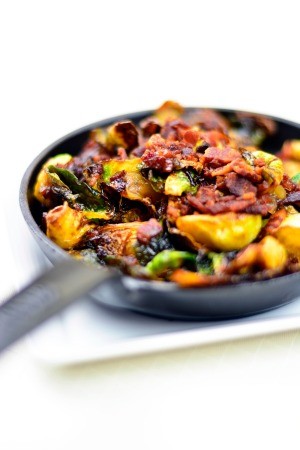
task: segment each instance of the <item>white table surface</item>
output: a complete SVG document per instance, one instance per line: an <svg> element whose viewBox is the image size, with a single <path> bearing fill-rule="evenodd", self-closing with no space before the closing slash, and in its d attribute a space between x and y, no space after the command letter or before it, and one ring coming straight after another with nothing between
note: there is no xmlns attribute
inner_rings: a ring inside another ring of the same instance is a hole
<svg viewBox="0 0 300 450"><path fill-rule="evenodd" d="M107 2L87 1L83 3L63 1L41 2L11 0L0 13L1 61L1 161L0 192L1 207L0 234L2 255L0 300L9 295L27 277L26 262L22 274L17 263L23 247L13 251L13 239L18 237L17 191L22 174L35 155L59 137L85 124L124 112L153 108L169 97L188 105L204 105L253 110L300 121L298 16L293 1L286 1L278 6L273 2L185 2ZM72 367L51 367L34 360L24 339L0 357L0 450L150 449L266 449L299 449L300 359L300 332L294 331L230 342L79 365Z"/></svg>

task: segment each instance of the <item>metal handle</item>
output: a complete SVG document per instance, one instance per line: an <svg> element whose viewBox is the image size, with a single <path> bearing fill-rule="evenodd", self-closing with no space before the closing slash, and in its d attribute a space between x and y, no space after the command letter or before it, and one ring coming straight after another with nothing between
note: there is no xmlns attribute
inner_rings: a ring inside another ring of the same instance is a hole
<svg viewBox="0 0 300 450"><path fill-rule="evenodd" d="M119 278L120 276L115 272L105 268L101 269L73 260L62 263L36 279L28 286L12 297L0 306L0 352L43 322L77 300L82 296L95 288L104 281L111 278Z"/></svg>

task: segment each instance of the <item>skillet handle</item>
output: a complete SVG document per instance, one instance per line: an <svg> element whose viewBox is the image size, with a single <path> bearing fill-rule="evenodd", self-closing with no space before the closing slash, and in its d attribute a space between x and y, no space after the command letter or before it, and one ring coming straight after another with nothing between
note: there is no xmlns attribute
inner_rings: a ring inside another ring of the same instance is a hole
<svg viewBox="0 0 300 450"><path fill-rule="evenodd" d="M119 279L120 275L112 270L105 268L98 268L84 264L79 261L74 260L61 263L39 277L30 284L0 306L0 352L43 322L98 286L104 281L110 279Z"/></svg>

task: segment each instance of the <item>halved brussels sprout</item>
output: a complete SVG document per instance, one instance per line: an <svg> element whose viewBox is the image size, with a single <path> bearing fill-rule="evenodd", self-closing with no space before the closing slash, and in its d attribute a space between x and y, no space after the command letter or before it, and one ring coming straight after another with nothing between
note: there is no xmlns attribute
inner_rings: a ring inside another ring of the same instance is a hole
<svg viewBox="0 0 300 450"><path fill-rule="evenodd" d="M98 228L99 232L99 237L97 241L98 248L101 248L101 253L105 255L122 256L135 256L135 250L137 243L137 229L141 226L143 222L132 222L128 223L108 224Z"/></svg>
<svg viewBox="0 0 300 450"><path fill-rule="evenodd" d="M180 117L184 110L182 106L178 103L173 101L166 101L156 110L154 115L158 120L161 125L163 125L168 121L170 121L176 119Z"/></svg>
<svg viewBox="0 0 300 450"><path fill-rule="evenodd" d="M285 141L282 148L282 153L284 157L298 161L300 161L300 139L293 139L295 140Z"/></svg>
<svg viewBox="0 0 300 450"><path fill-rule="evenodd" d="M168 223L168 232L171 236L173 241L175 242L175 246L181 249L187 248L196 251L203 249L203 244L200 243L196 241L192 235L183 231Z"/></svg>
<svg viewBox="0 0 300 450"><path fill-rule="evenodd" d="M258 243L251 244L240 252L239 252L234 260L227 265L225 272L230 273L247 273L254 267L266 270L282 270L287 261L287 252L285 247L275 238L271 236L266 236Z"/></svg>
<svg viewBox="0 0 300 450"><path fill-rule="evenodd" d="M130 172L139 173L139 166L141 163L141 159L139 158L135 158L131 159L128 159L123 161L121 160L112 160L103 162L103 171L102 178L105 183L109 183L111 177L115 175L115 174L119 172L124 171L127 173Z"/></svg>
<svg viewBox="0 0 300 450"><path fill-rule="evenodd" d="M264 269L272 269L281 270L287 262L287 252L285 247L275 238L271 236L266 236L257 244L258 248L258 259L260 266Z"/></svg>
<svg viewBox="0 0 300 450"><path fill-rule="evenodd" d="M270 185L272 184L279 185L283 178L284 173L284 169L282 160L273 155L263 151L259 150L255 150L252 154L257 158L261 158L265 161L266 165L263 169L262 173L264 178Z"/></svg>
<svg viewBox="0 0 300 450"><path fill-rule="evenodd" d="M283 160L283 164L285 172L289 177L293 177L299 173L300 173L300 161L288 160Z"/></svg>
<svg viewBox="0 0 300 450"><path fill-rule="evenodd" d="M176 225L180 230L191 235L196 241L201 243L212 249L226 251L238 250L246 246L256 238L262 226L262 219L260 215L240 214L231 212L213 216L204 214L194 215L188 215L177 218Z"/></svg>
<svg viewBox="0 0 300 450"><path fill-rule="evenodd" d="M49 159L45 162L36 179L33 192L34 196L42 205L47 207L51 207L51 199L47 198L43 194L46 190L52 186L55 181L59 184L62 184L58 176L54 174L50 175L47 169L49 166L63 165L67 164L73 157L69 154L60 154Z"/></svg>
<svg viewBox="0 0 300 450"><path fill-rule="evenodd" d="M300 213L296 213L289 215L284 219L275 233L275 237L283 244L289 254L294 255L300 257Z"/></svg>
<svg viewBox="0 0 300 450"><path fill-rule="evenodd" d="M106 144L107 136L107 131L101 128L95 128L97 129L93 129L90 133L90 139L94 140L95 141L99 144L103 146L107 145Z"/></svg>
<svg viewBox="0 0 300 450"><path fill-rule="evenodd" d="M105 183L109 184L111 178L118 173L124 171L125 190L121 192L122 196L132 200L143 201L144 203L147 197L153 200L157 200L159 197L158 193L153 189L150 182L144 178L140 172L139 167L142 159L138 158L131 159L122 161L118 160L113 160L103 163L103 172L102 179Z"/></svg>
<svg viewBox="0 0 300 450"><path fill-rule="evenodd" d="M165 195L180 196L185 192L190 192L195 193L196 190L197 192L197 188L191 185L190 181L187 175L182 171L178 171L170 174L167 178L165 182L165 187L164 191Z"/></svg>
<svg viewBox="0 0 300 450"><path fill-rule="evenodd" d="M82 211L75 210L69 207L67 202L63 202L65 203L56 207L48 212L46 216L46 233L48 237L58 245L64 249L71 249L78 246L86 232L92 229L94 225L88 223Z"/></svg>
<svg viewBox="0 0 300 450"><path fill-rule="evenodd" d="M52 174L58 176L60 181L72 192L73 196L71 203L71 204L76 203L84 213L86 218L91 219L104 219L108 220L111 216L110 212L107 209L107 205L101 195L98 191L92 188L85 182L81 181L69 170L57 167L50 165L47 170Z"/></svg>
<svg viewBox="0 0 300 450"><path fill-rule="evenodd" d="M134 124L130 121L122 121L114 124L108 128L106 139L106 146L109 150L115 146L122 147L126 150L131 150L138 146L138 132Z"/></svg>

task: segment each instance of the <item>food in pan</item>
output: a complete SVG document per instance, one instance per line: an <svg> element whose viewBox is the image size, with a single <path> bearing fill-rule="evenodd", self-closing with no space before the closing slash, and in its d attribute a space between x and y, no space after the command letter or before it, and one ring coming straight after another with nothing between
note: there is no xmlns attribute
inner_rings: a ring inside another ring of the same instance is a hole
<svg viewBox="0 0 300 450"><path fill-rule="evenodd" d="M92 130L86 143L74 156L64 153L56 155L45 162L36 179L33 195L43 208L43 226L48 237L75 258L81 258L91 263L116 266L129 275L149 280L173 281L183 287L197 287L241 282L247 280L260 280L300 270L300 214L298 210L300 203L300 140L286 141L281 148L274 148L272 154L263 150L263 141L276 133L276 123L268 117L238 111L228 117L210 109L186 110L176 102L167 101L150 116L137 123L127 120L117 122L106 128Z"/></svg>

